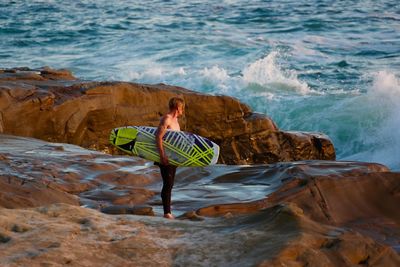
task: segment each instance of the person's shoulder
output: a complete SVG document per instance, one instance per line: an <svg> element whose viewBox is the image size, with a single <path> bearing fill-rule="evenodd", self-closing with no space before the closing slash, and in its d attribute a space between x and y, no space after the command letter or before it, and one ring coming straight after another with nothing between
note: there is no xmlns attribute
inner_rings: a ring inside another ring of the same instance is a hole
<svg viewBox="0 0 400 267"><path fill-rule="evenodd" d="M163 119L165 120L163 121L168 121L168 122L172 121L173 117L171 116L173 115L167 114L165 115L164 115Z"/></svg>
<svg viewBox="0 0 400 267"><path fill-rule="evenodd" d="M163 125L168 125L170 124L172 120L172 116L170 114L166 114L162 116L160 120L160 124Z"/></svg>

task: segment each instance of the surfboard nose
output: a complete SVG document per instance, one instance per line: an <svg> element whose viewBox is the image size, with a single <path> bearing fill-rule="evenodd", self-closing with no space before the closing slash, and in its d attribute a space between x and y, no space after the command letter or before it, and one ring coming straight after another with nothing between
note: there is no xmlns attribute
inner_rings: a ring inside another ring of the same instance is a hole
<svg viewBox="0 0 400 267"><path fill-rule="evenodd" d="M214 144L213 148L214 152L213 157L211 160L210 165L212 165L217 164L219 156L220 151L220 147L218 145Z"/></svg>

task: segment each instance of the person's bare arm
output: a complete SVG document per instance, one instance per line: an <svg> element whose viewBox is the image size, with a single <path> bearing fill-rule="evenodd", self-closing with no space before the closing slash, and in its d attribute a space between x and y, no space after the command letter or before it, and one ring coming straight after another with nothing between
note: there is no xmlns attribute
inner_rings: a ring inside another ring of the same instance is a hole
<svg viewBox="0 0 400 267"><path fill-rule="evenodd" d="M164 116L161 120L159 125L157 129L156 138L156 143L160 156L160 163L163 165L169 165L168 158L165 153L163 145L163 137L165 134L171 121L171 120L168 116Z"/></svg>

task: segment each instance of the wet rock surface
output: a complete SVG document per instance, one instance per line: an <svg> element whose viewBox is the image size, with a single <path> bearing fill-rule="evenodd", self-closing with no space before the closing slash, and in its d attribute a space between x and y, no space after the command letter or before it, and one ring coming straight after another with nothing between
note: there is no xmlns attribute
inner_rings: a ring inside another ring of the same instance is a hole
<svg viewBox="0 0 400 267"><path fill-rule="evenodd" d="M67 144L46 142L35 139L4 135L0 135L0 162L2 166L0 194L0 266L64 266L185 266L190 265L213 266L322 266L398 266L400 262L399 250L400 236L399 200L400 174L391 172L383 165L370 163L327 161L306 161L240 166L217 165L204 168L178 168L173 195L173 210L177 220L163 219L160 197L161 181L156 165L137 158L106 154Z"/></svg>

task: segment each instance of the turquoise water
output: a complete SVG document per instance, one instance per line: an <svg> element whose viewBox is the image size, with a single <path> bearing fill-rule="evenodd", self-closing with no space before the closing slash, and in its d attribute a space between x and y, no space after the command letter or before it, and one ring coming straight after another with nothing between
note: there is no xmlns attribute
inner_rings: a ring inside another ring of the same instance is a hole
<svg viewBox="0 0 400 267"><path fill-rule="evenodd" d="M323 132L330 136L337 150L338 159L380 162L400 171L400 4L396 1L309 1L302 3L292 0L266 1L149 1L0 1L0 67L28 66L34 68L46 65L56 68L69 68L77 76L83 79L100 80L119 80L149 83L165 83L182 86L201 92L231 95L250 105L256 111L264 113L273 118L281 129Z"/></svg>

